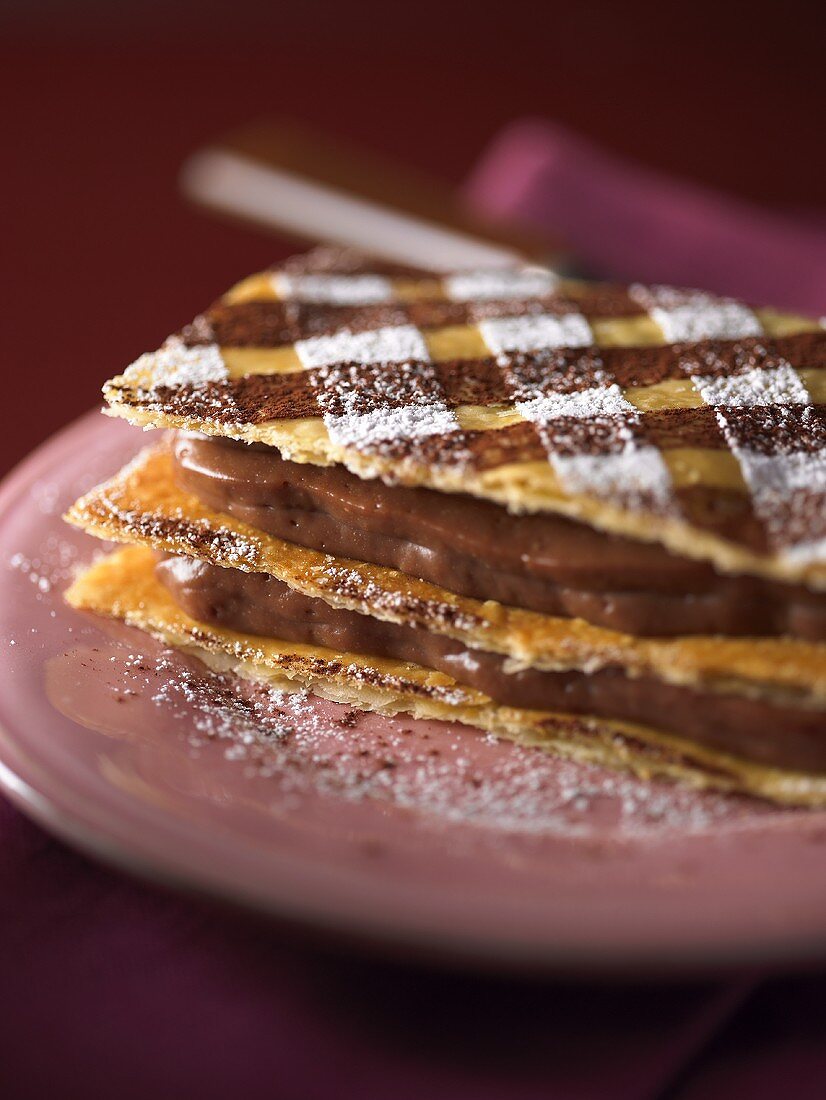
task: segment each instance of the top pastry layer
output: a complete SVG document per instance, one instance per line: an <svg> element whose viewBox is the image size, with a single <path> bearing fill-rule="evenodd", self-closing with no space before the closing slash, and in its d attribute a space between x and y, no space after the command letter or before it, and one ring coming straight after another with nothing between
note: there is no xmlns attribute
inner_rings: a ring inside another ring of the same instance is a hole
<svg viewBox="0 0 826 1100"><path fill-rule="evenodd" d="M111 412L143 426L178 427L273 445L292 461L344 464L358 475L473 494L503 503L513 511L555 511L636 539L660 541L677 553L710 560L725 571L761 575L826 586L826 331L816 322L693 291L635 285L624 287L566 281L544 268L467 272L446 276L369 263L350 253L320 250L243 281L185 329L106 384L104 391Z"/></svg>

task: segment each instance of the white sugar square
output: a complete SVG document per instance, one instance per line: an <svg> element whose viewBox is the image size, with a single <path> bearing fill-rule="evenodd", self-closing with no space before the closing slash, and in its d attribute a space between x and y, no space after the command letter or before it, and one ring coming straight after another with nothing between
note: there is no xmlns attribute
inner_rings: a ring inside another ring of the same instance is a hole
<svg viewBox="0 0 826 1100"><path fill-rule="evenodd" d="M487 320L480 323L479 328L487 346L495 355L510 351L530 351L548 348L589 346L595 341L589 324L583 315L574 313L558 316L545 314Z"/></svg>
<svg viewBox="0 0 826 1100"><path fill-rule="evenodd" d="M783 551L781 555L784 561L796 565L804 565L822 563L826 563L826 537L797 544Z"/></svg>
<svg viewBox="0 0 826 1100"><path fill-rule="evenodd" d="M597 455L551 456L551 462L565 489L569 493L622 501L632 507L636 500L650 507L652 503L664 512L671 507L673 483L668 469L659 450L651 446L629 446L618 454Z"/></svg>
<svg viewBox="0 0 826 1100"><path fill-rule="evenodd" d="M396 439L411 440L456 431L459 425L454 413L441 402L434 402L387 409L380 408L366 413L342 416L325 416L324 421L332 441L342 446L359 447Z"/></svg>
<svg viewBox="0 0 826 1100"><path fill-rule="evenodd" d="M551 293L558 284L558 277L551 270L540 268L528 268L516 271L491 269L458 273L448 277L444 281L445 292L449 298L456 301L491 300L539 296Z"/></svg>
<svg viewBox="0 0 826 1100"><path fill-rule="evenodd" d="M198 345L188 348L178 337L172 337L157 351L142 355L126 370L124 376L131 385L142 387L198 385L226 380L228 376L228 371L217 344Z"/></svg>
<svg viewBox="0 0 826 1100"><path fill-rule="evenodd" d="M393 287L388 279L374 275L291 275L279 272L273 274L272 280L275 291L280 299L334 305L361 305L393 301Z"/></svg>
<svg viewBox="0 0 826 1100"><path fill-rule="evenodd" d="M811 507L811 496L826 493L826 453L795 452L790 454L766 455L742 447L737 453L743 475L751 493L754 509L765 525L771 541L775 544L793 543L782 550L784 559L802 564L826 559L826 541L818 537L820 531L813 531L814 537L800 537L799 531L809 527L810 519L806 510ZM791 537L795 534L799 536L795 543Z"/></svg>
<svg viewBox="0 0 826 1100"><path fill-rule="evenodd" d="M808 404L810 400L806 387L798 374L790 364L782 361L778 366L769 368L754 368L741 373L717 378L693 376L692 381L707 405L716 406L742 407L789 404L793 403Z"/></svg>
<svg viewBox="0 0 826 1100"><path fill-rule="evenodd" d="M667 308L656 306L650 309L651 315L660 327L668 343L696 342L708 339L736 339L762 335L762 326L752 310L737 302L717 299L706 295L698 294L682 304Z"/></svg>
<svg viewBox="0 0 826 1100"><path fill-rule="evenodd" d="M296 342L295 349L305 367L319 367L346 362L367 363L402 362L412 359L429 361L429 353L423 336L419 329L411 325L381 328L373 331L358 333L343 330L333 335L307 339Z"/></svg>
<svg viewBox="0 0 826 1100"><path fill-rule="evenodd" d="M743 475L753 496L756 508L760 511L761 499L768 500L799 490L807 490L814 493L826 491L826 452L798 452L770 455L764 454L743 446L735 452L740 463Z"/></svg>
<svg viewBox="0 0 826 1100"><path fill-rule="evenodd" d="M604 387L598 387L570 393L548 393L527 401L517 403L516 407L521 415L527 420L537 423L547 422L560 417L571 417L582 419L604 417L623 417L629 414L636 415L636 409L623 395L621 388L616 384Z"/></svg>

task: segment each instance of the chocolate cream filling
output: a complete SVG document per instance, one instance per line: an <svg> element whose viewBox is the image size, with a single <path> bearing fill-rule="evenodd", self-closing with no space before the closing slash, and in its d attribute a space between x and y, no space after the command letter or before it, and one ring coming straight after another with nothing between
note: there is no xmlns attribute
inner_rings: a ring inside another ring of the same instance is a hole
<svg viewBox="0 0 826 1100"><path fill-rule="evenodd" d="M610 535L563 517L548 514L515 516L494 503L459 494L445 494L430 489L389 486L378 480L363 480L340 466L325 467L287 462L273 448L181 433L174 444L176 482L208 505L287 541L335 555L392 567L462 595L566 617L579 617L594 624L640 636L703 634L775 636L788 635L811 641L826 641L826 593L752 577L731 577L718 573L710 564L672 554L661 546Z"/></svg>
<svg viewBox="0 0 826 1100"><path fill-rule="evenodd" d="M459 641L418 628L382 621L355 612L331 608L324 601L298 593L272 576L219 567L190 558L168 557L157 562L156 574L180 607L198 621L254 635L325 647L335 651L374 655L411 662L445 672L462 685L478 689L502 705L604 717L642 724L755 762L803 771L826 771L826 724L822 711L730 694L704 692L648 678L631 679L621 668L607 668L591 673L530 670L506 673L502 656L467 647Z"/></svg>

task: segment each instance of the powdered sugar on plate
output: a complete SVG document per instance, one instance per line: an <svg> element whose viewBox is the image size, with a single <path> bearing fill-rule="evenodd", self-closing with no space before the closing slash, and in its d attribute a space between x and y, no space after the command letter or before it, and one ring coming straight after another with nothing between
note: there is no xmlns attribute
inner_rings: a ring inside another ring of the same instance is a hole
<svg viewBox="0 0 826 1100"><path fill-rule="evenodd" d="M307 797L375 802L419 815L421 825L460 824L506 833L616 839L662 835L664 830L685 833L741 824L777 811L745 798L696 791L662 782L645 782L631 776L559 759L540 749L519 746L459 725L369 714L301 692L288 693L202 669L198 663L167 650L153 657L118 647L112 655L87 656L85 661L105 667L109 691L137 707L141 722L151 721L151 708L161 711L187 752L206 763L217 754L242 769L251 783L270 783L273 800L298 810ZM129 707L120 711L127 723Z"/></svg>

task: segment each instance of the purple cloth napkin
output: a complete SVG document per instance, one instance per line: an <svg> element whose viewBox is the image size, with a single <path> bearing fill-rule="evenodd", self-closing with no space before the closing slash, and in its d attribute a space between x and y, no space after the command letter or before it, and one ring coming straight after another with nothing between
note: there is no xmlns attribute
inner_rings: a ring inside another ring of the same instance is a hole
<svg viewBox="0 0 826 1100"><path fill-rule="evenodd" d="M753 1100L773 1100L784 1095L799 1100L820 1100L826 1093L826 981L822 975L778 979L763 986L710 1046L702 1059L681 1087L674 1093L673 1100L730 1100L741 1097Z"/></svg>
<svg viewBox="0 0 826 1100"><path fill-rule="evenodd" d="M759 207L632 165L549 122L524 119L507 127L486 151L464 191L468 203L483 215L517 223L567 241L574 256L601 277L695 286L762 304L771 304L820 316L826 309L826 226L821 218L799 219Z"/></svg>
<svg viewBox="0 0 826 1100"><path fill-rule="evenodd" d="M277 927L138 884L70 852L0 800L0 1096L7 1100L175 1097L320 1100L342 1097L409 1100L448 1096L453 1100L637 1100L658 1097L737 1007L749 988L748 982L672 988L597 988L446 974L302 945Z"/></svg>

